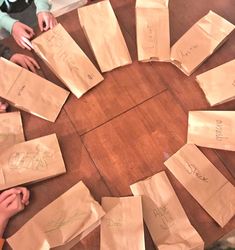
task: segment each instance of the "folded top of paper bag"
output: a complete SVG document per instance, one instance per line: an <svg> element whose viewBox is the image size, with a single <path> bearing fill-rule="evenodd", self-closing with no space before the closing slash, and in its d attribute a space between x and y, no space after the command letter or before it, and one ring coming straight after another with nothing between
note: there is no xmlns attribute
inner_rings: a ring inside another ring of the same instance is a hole
<svg viewBox="0 0 235 250"><path fill-rule="evenodd" d="M95 56L100 68L102 72L106 72L118 67L126 65L132 62L126 43L121 30L117 19L113 10L112 6L108 0L104 0L78 9L78 14L81 26L86 36Z"/></svg>
<svg viewBox="0 0 235 250"><path fill-rule="evenodd" d="M0 114L0 150L2 150L2 149L13 145L24 141L24 135L21 117L20 112L10 112L8 113L4 113Z"/></svg>
<svg viewBox="0 0 235 250"><path fill-rule="evenodd" d="M215 39L219 42L220 42L230 33L234 30L235 26L224 18L220 16L214 12L213 11L209 11L209 13L201 19L197 23L200 28L209 36Z"/></svg>
<svg viewBox="0 0 235 250"><path fill-rule="evenodd" d="M202 89L203 90L208 101L212 106L218 104L225 103L223 102L229 101L235 98L235 59L234 59L217 67L196 76L196 79Z"/></svg>
<svg viewBox="0 0 235 250"><path fill-rule="evenodd" d="M188 30L171 48L171 57L172 63L176 65L180 69L187 75L192 74L212 53L220 46L225 42L229 34L234 30L235 26L231 23L222 17L211 11L207 15L203 17Z"/></svg>

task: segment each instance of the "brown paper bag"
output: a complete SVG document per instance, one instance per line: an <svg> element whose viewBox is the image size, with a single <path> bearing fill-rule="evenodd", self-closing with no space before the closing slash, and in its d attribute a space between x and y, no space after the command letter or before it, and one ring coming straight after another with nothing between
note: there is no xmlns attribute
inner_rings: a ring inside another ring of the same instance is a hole
<svg viewBox="0 0 235 250"><path fill-rule="evenodd" d="M69 94L70 93L41 77L3 58L0 58L0 66L1 70L0 79L0 96L5 99L18 108L28 112L44 119L54 122L56 119Z"/></svg>
<svg viewBox="0 0 235 250"><path fill-rule="evenodd" d="M6 189L11 187L16 186L21 184L34 182L46 179L66 172L63 159L61 153L57 138L55 134L51 134L53 135L46 136L36 139L29 141L16 144L3 150L0 156L0 190Z"/></svg>
<svg viewBox="0 0 235 250"><path fill-rule="evenodd" d="M191 224L178 199L175 192L168 179L165 172L161 172L143 181L138 182L130 186L131 190L134 195L141 195L142 199L144 219L153 240L156 246L160 250L173 250L177 249L188 250L200 250L204 249L204 243L200 236Z"/></svg>
<svg viewBox="0 0 235 250"><path fill-rule="evenodd" d="M67 249L66 244L86 231L99 221L104 214L102 207L94 200L86 186L85 186L82 181L75 185L62 195L43 209L31 219L17 232L14 235L7 239L7 241L14 250L45 250L53 248L58 249L55 247L64 246L60 249Z"/></svg>
<svg viewBox="0 0 235 250"><path fill-rule="evenodd" d="M136 28L137 42L138 56L138 60L143 61L170 61L170 41L169 18L169 13L168 4L169 0L136 0Z"/></svg>
<svg viewBox="0 0 235 250"><path fill-rule="evenodd" d="M197 76L196 79L200 86L204 92L207 99L211 106L229 101L233 99L235 99L235 59L231 61L217 67L204 73Z"/></svg>
<svg viewBox="0 0 235 250"><path fill-rule="evenodd" d="M109 1L105 0L88 6L83 7L78 9L78 13L81 25L91 47L102 72L106 72L118 67L126 65L132 63L130 55L126 44L117 20L111 5Z"/></svg>
<svg viewBox="0 0 235 250"><path fill-rule="evenodd" d="M144 234L143 219L141 197L127 197L119 198L107 197L103 197L102 200L102 206L106 214L101 221L101 235L100 250L112 250L110 249L121 250L125 249L132 250L145 250Z"/></svg>
<svg viewBox="0 0 235 250"><path fill-rule="evenodd" d="M6 148L18 143L23 142L25 141L24 136L23 127L22 123L21 116L20 112L11 112L9 113L4 113L0 114L0 150L2 151L3 148Z"/></svg>
<svg viewBox="0 0 235 250"><path fill-rule="evenodd" d="M228 37L228 36L234 29L234 25L229 22L222 17L211 11L207 15L202 18L195 24L175 43L171 49L171 57L172 63L176 65L180 69L187 75L191 75L213 52L224 43Z"/></svg>
<svg viewBox="0 0 235 250"><path fill-rule="evenodd" d="M63 27L60 23L52 29L42 34L38 37L32 41L33 46L35 51L47 64L51 69L57 76L71 91L79 99L83 94L103 80L103 77L89 59L72 38Z"/></svg>
<svg viewBox="0 0 235 250"><path fill-rule="evenodd" d="M224 150L235 151L235 111L189 111L188 126L188 134L187 143L191 144L195 144L199 146Z"/></svg>
<svg viewBox="0 0 235 250"><path fill-rule="evenodd" d="M235 188L217 169L204 155L195 145L191 144L186 144L176 153L164 163L166 166L179 181L197 201L214 220L222 227L226 225L230 219L234 216L235 212Z"/></svg>

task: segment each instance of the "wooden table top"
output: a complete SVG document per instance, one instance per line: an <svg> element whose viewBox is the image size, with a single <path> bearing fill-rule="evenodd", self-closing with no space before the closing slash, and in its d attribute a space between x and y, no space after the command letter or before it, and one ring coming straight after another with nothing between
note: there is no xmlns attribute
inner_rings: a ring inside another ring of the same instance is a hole
<svg viewBox="0 0 235 250"><path fill-rule="evenodd" d="M6 232L5 237L10 236L34 215L80 180L84 181L95 198L99 201L104 196L126 196L131 195L129 185L161 171L165 170L192 224L208 245L235 227L235 221L234 217L222 230L215 222L200 206L165 167L163 162L186 143L187 127L187 115L189 110L235 110L235 101L212 108L207 103L203 93L195 81L196 75L235 58L235 32L230 36L229 40L210 57L192 76L188 77L170 63L141 63L137 61L136 39L135 30L134 0L111 0L133 60L133 64L119 68L104 74L105 80L96 87L79 99L71 94L56 122L51 123L24 112L22 113L26 139L28 140L53 133L57 134L67 169L67 174L29 186L31 193L31 204L27 209L12 219ZM235 0L170 0L169 6L170 10L171 45L175 43L190 27L210 10L214 11L235 24ZM201 148L202 151L215 166L234 184L235 180L235 152L224 151ZM58 19L93 62L97 64L78 22L77 12L73 11L63 16ZM93 250L99 249L99 229L97 229L72 249ZM64 86L40 59L33 55L40 63L43 76L60 86ZM7 39L3 42L13 49L27 54L31 53L17 48L12 39ZM146 228L146 250L154 249L153 243Z"/></svg>

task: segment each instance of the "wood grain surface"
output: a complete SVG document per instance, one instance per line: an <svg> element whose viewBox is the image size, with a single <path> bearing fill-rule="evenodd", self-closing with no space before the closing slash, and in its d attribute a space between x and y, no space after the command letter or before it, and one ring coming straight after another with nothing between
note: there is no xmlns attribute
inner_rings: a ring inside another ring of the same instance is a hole
<svg viewBox="0 0 235 250"><path fill-rule="evenodd" d="M22 112L25 135L28 140L53 133L57 134L67 169L67 174L29 186L31 193L31 202L29 207L10 221L5 237L9 236L16 232L23 224L44 207L80 180L82 179L98 202L102 196L124 196L131 195L129 185L137 181L148 177L162 170L166 170L163 163L166 159L186 143L188 110L235 110L235 101L211 108L207 102L202 91L194 79L196 75L235 58L235 32L230 36L229 40L210 57L195 73L188 77L169 63L141 63L137 61L134 0L110 0L114 9L122 30L133 60L133 64L119 68L104 74L105 80L85 95L79 99L71 94L56 122L51 123L26 113ZM170 12L171 46L175 43L193 24L210 10L214 11L235 24L235 0L170 0L169 8ZM224 228L220 228L215 222L198 204L169 171L166 172L191 222L208 245L235 227L234 217ZM235 152L230 152L200 148L203 152L216 167L234 184L235 180ZM57 19L97 66L95 58L81 29L76 10ZM58 85L65 87L39 58L34 54L17 48L12 38L3 41L15 51L34 56L40 62L41 68L40 74ZM99 228L73 248L73 250L99 250ZM147 250L155 249L147 229L145 229L146 246Z"/></svg>

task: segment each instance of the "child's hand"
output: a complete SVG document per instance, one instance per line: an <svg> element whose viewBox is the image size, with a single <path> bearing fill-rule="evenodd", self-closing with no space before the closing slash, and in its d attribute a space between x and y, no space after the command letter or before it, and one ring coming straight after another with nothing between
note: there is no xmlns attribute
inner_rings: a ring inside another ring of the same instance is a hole
<svg viewBox="0 0 235 250"><path fill-rule="evenodd" d="M13 216L24 209L24 204L22 203L21 192L22 191L15 189L17 188L12 188L1 193L0 196L0 221L2 222L6 222Z"/></svg>
<svg viewBox="0 0 235 250"><path fill-rule="evenodd" d="M36 61L31 57L21 54L15 54L10 58L10 62L11 60L12 62L17 64L24 68L33 72L36 73L36 69L40 69L40 67Z"/></svg>
<svg viewBox="0 0 235 250"><path fill-rule="evenodd" d="M52 13L48 12L41 12L37 14L38 20L38 24L41 31L47 31L48 29L52 29L55 25L56 27L57 21L55 17L54 17Z"/></svg>
<svg viewBox="0 0 235 250"><path fill-rule="evenodd" d="M20 191L20 193L22 197L21 202L25 205L27 206L29 203L30 193L28 189L24 187L16 187L17 191Z"/></svg>
<svg viewBox="0 0 235 250"><path fill-rule="evenodd" d="M13 188L5 191L0 194L0 237L2 238L4 232L10 218L24 209L24 208L27 202L28 204L29 194L27 190L28 189L23 188L19 187L21 188Z"/></svg>
<svg viewBox="0 0 235 250"><path fill-rule="evenodd" d="M26 25L18 21L14 23L12 29L12 35L16 42L21 48L31 50L30 44L30 39L34 36L34 32L33 29Z"/></svg>

